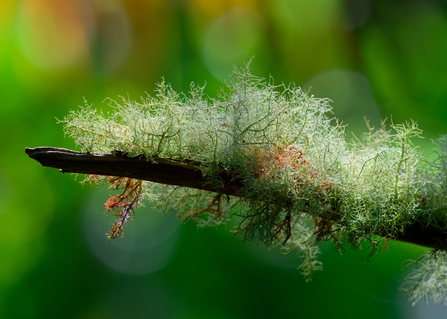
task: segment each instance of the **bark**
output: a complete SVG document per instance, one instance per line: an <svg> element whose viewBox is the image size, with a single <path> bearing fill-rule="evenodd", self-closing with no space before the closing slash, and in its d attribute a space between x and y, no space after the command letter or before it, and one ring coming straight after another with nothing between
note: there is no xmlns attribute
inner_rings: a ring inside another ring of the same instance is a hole
<svg viewBox="0 0 447 319"><path fill-rule="evenodd" d="M149 160L142 156L128 157L124 154L119 152L106 154L95 154L75 152L67 149L50 147L25 148L26 154L46 167L58 168L62 173L73 173L90 174L110 176L127 177L159 183L199 189L207 191L217 192L233 196L238 196L238 192L243 188L244 184L237 179L237 175L223 170L216 173L218 178L223 184L218 190L210 184L200 170L200 163L162 158L156 158ZM441 249L447 249L447 231L415 220L413 224L406 227L400 236L392 239L432 248ZM339 218L335 215L334 222ZM384 236L378 231L377 235Z"/></svg>
<svg viewBox="0 0 447 319"><path fill-rule="evenodd" d="M222 188L216 189L205 178L199 168L199 164L185 161L182 162L165 158L155 158L148 160L144 157L140 156L134 157L128 157L124 154L119 152L106 154L98 154L82 153L62 148L44 147L38 147L36 148L26 148L25 151L29 157L34 159L44 166L48 167L57 168L64 173L73 173L90 174L123 177L129 177L163 184L180 186L194 188L208 191L212 191L230 195L235 195L243 186L241 182L234 178L228 173L224 171L219 172L216 177L222 182Z"/></svg>

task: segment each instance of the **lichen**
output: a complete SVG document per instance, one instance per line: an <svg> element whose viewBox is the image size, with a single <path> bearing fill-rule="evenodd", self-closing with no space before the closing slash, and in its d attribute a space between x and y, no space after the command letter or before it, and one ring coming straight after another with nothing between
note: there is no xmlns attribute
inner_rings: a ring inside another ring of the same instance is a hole
<svg viewBox="0 0 447 319"><path fill-rule="evenodd" d="M304 258L300 268L307 279L316 270L320 270L318 243L324 240L334 240L336 248L342 251L347 246L358 249L366 242L369 246L371 256L380 251L384 244L384 238L397 238L414 222L433 223L441 228L446 228L447 156L447 138L443 137L438 142L439 153L429 162L411 141L422 134L415 122L397 124L384 122L378 130L368 126L368 132L348 142L342 125L331 114L330 100L317 98L292 85L274 85L273 79L266 80L250 75L249 63L245 68L234 70L229 84L214 99L204 95L204 87L192 85L189 94L179 94L163 81L159 83L155 96L148 96L137 102L124 99L119 102L110 100L115 112L106 115L87 104L72 112L64 120L66 134L73 138L82 151L96 153L119 151L132 155L143 155L149 160L160 157L197 163L208 182L216 189L216 193L144 182L138 200L144 199L161 210L176 210L181 221L194 220L200 226L213 226L225 223L231 218L236 218L240 224L232 231L243 240L263 243L268 246L282 245L290 251L297 250ZM218 193L223 185L216 172L222 170L231 173L245 185L236 197ZM417 291L418 299L423 293L421 284L415 283L408 291Z"/></svg>

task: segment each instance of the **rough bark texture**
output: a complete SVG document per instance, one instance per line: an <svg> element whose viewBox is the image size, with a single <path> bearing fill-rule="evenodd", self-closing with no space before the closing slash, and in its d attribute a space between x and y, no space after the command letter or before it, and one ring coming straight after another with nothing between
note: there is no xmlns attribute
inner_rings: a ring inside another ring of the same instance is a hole
<svg viewBox="0 0 447 319"><path fill-rule="evenodd" d="M60 169L64 173L73 173L90 174L123 177L129 177L163 184L187 187L210 191L218 192L230 195L236 195L238 190L242 188L243 185L229 174L223 171L218 174L218 177L221 181L224 188L217 190L207 182L199 168L198 164L184 162L163 158L155 158L150 161L145 158L140 156L134 157L128 157L122 153L96 154L82 153L62 148L44 147L38 147L36 148L26 148L25 151L29 157L34 159L44 166Z"/></svg>
<svg viewBox="0 0 447 319"><path fill-rule="evenodd" d="M244 185L233 174L224 171L218 172L218 178L222 181L223 188L216 189L208 183L199 168L199 163L183 162L165 158L154 158L151 162L142 156L128 157L122 153L98 154L81 153L66 149L50 147L25 148L26 154L44 166L60 169L64 173L74 173L104 175L108 176L129 177L159 183L193 188L236 196ZM447 232L429 225L427 226L416 220L413 224L409 225L399 237L393 239L427 247L445 249L447 245ZM383 236L379 231L376 235Z"/></svg>

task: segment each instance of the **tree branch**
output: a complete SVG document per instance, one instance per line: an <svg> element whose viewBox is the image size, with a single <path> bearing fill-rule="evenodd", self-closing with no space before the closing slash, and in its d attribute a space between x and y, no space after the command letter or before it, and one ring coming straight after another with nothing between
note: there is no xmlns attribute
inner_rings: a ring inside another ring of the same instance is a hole
<svg viewBox="0 0 447 319"><path fill-rule="evenodd" d="M228 173L223 171L219 173L217 177L222 183L223 187L217 190L210 184L207 181L200 170L197 163L182 162L165 158L155 158L151 161L142 156L128 157L124 154L119 152L106 154L98 154L82 153L62 148L46 147L39 147L35 148L26 148L25 151L28 156L46 167L58 168L62 173L72 173L91 174L108 176L127 177L159 183L163 184L179 186L199 189L207 191L218 192L229 195L236 195L238 190L242 188L243 184Z"/></svg>
<svg viewBox="0 0 447 319"><path fill-rule="evenodd" d="M151 162L142 156L128 157L124 154L119 152L106 154L97 154L83 153L61 148L47 147L25 148L26 155L37 161L43 166L57 168L64 173L76 173L123 177L127 177L159 183L193 188L235 196L239 196L237 192L243 188L243 183L232 174L224 171L219 172L217 177L222 183L223 187L218 189L209 184L199 168L199 163L184 161L182 162L165 158L154 158ZM413 224L406 227L400 236L392 239L432 248L441 249L447 248L447 232L433 226L424 224L416 220ZM385 237L384 232L378 231L377 235ZM334 222L340 216L334 216Z"/></svg>

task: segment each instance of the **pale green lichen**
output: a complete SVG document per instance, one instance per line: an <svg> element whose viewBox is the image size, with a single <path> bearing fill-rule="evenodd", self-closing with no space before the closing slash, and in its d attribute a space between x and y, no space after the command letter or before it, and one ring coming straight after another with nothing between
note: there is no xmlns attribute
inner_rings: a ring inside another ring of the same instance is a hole
<svg viewBox="0 0 447 319"><path fill-rule="evenodd" d="M438 302L447 305L447 253L444 251L435 251L431 252L427 252L417 261L411 261L407 262L406 266L413 266L413 269L406 279L404 284L401 289L404 290L410 300L413 300L413 305L420 300L424 300L426 304L431 300L434 302Z"/></svg>
<svg viewBox="0 0 447 319"><path fill-rule="evenodd" d="M284 244L287 249L299 251L304 258L300 268L308 279L314 270L321 270L321 263L315 259L319 253L317 243L323 240L333 240L340 251L347 245L357 249L366 241L371 249L370 256L382 249L383 237L396 238L414 221L430 223L439 221L439 227L446 227L447 162L445 137L439 141L440 155L430 163L418 151L411 139L421 134L416 123L392 124L388 130L385 123L377 130L372 128L363 136L347 142L344 129L331 114L330 100L313 97L296 86L275 86L272 79L268 82L251 75L248 64L243 70L235 69L229 85L214 100L204 95L204 87L192 85L189 95L178 94L163 81L158 85L156 97L147 96L139 103L124 99L119 103L113 101L114 113L105 115L88 105L70 113L64 120L66 133L73 138L82 151L96 153L120 151L133 155L144 155L149 160L160 157L198 162L205 177L218 190L221 184L215 173L218 169L233 172L245 185L237 198L221 194L144 182L144 197L160 209L177 211L181 220L195 220L199 226L218 225L227 222L230 217L239 218L240 225L233 231L245 240L264 243L269 246ZM415 292L419 298L428 290L418 282L408 289Z"/></svg>

